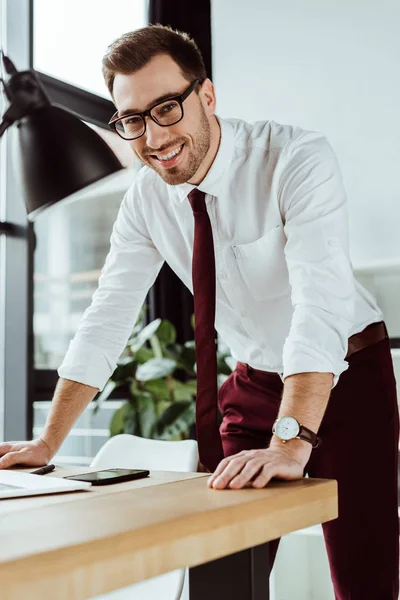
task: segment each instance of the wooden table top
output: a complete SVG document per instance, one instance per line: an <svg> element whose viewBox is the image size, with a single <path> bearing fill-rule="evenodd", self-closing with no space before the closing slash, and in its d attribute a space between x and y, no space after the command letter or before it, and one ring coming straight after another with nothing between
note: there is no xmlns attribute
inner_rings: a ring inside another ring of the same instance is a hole
<svg viewBox="0 0 400 600"><path fill-rule="evenodd" d="M148 478L104 487L93 487L89 491L5 500L0 500L0 577L2 593L7 600L55 598L59 600L79 600L110 591L179 568L197 565L257 545L299 529L337 518L337 482L332 480L304 479L292 482L274 481L265 489L213 490L206 486L207 475L200 473L152 472ZM91 471L86 467L57 467L55 473L44 476L61 476Z"/></svg>

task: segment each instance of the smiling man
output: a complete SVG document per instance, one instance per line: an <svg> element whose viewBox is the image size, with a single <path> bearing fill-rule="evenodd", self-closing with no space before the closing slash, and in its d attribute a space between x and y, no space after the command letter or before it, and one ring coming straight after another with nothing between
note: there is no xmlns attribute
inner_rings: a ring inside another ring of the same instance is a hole
<svg viewBox="0 0 400 600"><path fill-rule="evenodd" d="M122 74L116 73L113 80L112 92L115 104L121 107L111 121L118 133L125 138L136 136L132 141L132 149L139 159L146 165L155 170L168 185L182 184L191 180L195 174L199 182L203 179L215 156L219 143L219 127L216 119L210 120L211 113L200 104L196 111L192 110L196 104L197 91L200 86L200 80L196 79L188 85L187 80L170 56L165 54L156 56L137 73ZM203 93L211 100L214 96L213 86L210 80L205 79L202 88ZM145 117L132 101L146 108L148 113ZM142 90L138 95L132 92L136 89ZM183 120L183 105L186 116ZM173 126L167 124L177 121ZM171 97L177 99L171 103ZM158 89L161 93L157 96Z"/></svg>
<svg viewBox="0 0 400 600"><path fill-rule="evenodd" d="M201 414L197 423L200 455L212 474L208 481L211 489L265 487L273 477L289 480L309 476L338 479L339 518L323 526L337 600L398 600L399 537L397 503L398 410L389 340L381 312L373 297L354 279L350 261L346 197L334 152L322 134L268 120L251 124L239 119L223 119L215 114L216 98L213 84L207 77L197 45L185 34L160 26L151 26L122 36L110 46L103 62L104 77L117 109L110 123L144 165L122 202L111 238L111 247L94 296L62 363L50 413L41 437L33 441L0 443L0 468L22 463L33 466L47 463L58 450L79 414L107 382L126 343L145 298L165 259L195 296L198 377L197 402ZM230 348L238 366L219 390L218 401L223 420L218 432L214 423L217 410L215 363L214 325ZM278 541L271 543L272 564ZM210 311L212 332L206 318Z"/></svg>
<svg viewBox="0 0 400 600"><path fill-rule="evenodd" d="M105 68L106 79L116 105L121 107L110 122L124 139L132 138L132 149L139 159L146 165L156 171L169 186L190 182L195 175L198 183L204 178L214 159L219 145L220 132L217 120L210 118L215 107L215 97L212 83L201 72L202 86L199 79L194 79L188 86L188 80L168 54L157 55L138 72L125 74L119 73L108 75ZM200 88L209 106L198 103L198 92ZM134 101L147 111L140 112L138 108L134 108ZM133 91L140 90L139 94Z"/></svg>

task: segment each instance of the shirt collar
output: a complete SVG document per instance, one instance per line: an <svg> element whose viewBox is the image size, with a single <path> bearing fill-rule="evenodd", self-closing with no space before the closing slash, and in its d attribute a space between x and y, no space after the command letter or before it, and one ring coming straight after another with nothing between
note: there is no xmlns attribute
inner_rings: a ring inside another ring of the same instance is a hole
<svg viewBox="0 0 400 600"><path fill-rule="evenodd" d="M171 196L181 202L187 199L188 194L196 187L207 194L214 196L218 196L220 191L224 176L229 172L228 168L232 158L234 150L234 138L235 138L233 125L229 122L217 116L221 131L220 144L216 156L206 176L198 186L188 183L173 186L169 186Z"/></svg>

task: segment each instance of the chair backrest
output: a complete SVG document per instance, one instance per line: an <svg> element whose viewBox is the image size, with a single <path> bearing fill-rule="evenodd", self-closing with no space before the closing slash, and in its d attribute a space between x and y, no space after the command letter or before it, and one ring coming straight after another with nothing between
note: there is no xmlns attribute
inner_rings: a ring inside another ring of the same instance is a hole
<svg viewBox="0 0 400 600"><path fill-rule="evenodd" d="M122 434L112 437L104 444L92 461L90 466L97 468L132 468L187 472L196 472L198 464L198 449L196 440L166 441L149 439L127 434Z"/></svg>

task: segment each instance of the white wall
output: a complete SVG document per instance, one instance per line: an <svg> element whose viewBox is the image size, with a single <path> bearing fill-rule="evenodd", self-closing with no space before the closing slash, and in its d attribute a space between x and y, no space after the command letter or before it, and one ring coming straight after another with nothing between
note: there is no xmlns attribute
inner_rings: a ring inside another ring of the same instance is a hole
<svg viewBox="0 0 400 600"><path fill-rule="evenodd" d="M400 76L399 66L400 46L400 3L396 0L277 0L212 0L213 77L217 93L217 113L222 116L243 118L249 121L270 119L324 132L337 152L342 169L349 202L352 262L356 264L373 259L392 259L400 256Z"/></svg>

